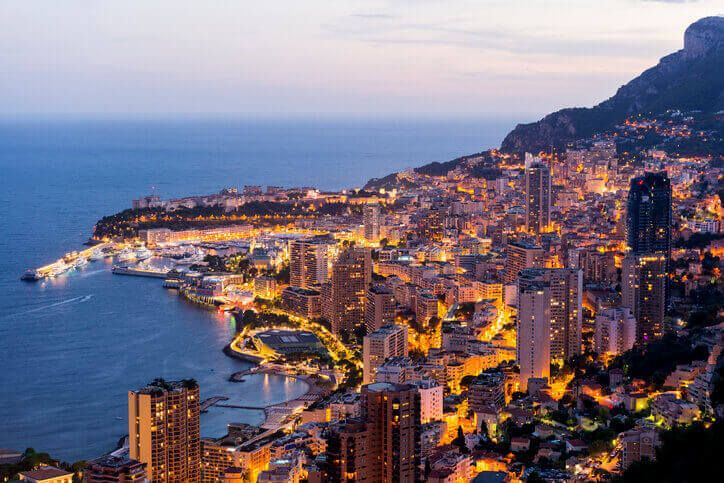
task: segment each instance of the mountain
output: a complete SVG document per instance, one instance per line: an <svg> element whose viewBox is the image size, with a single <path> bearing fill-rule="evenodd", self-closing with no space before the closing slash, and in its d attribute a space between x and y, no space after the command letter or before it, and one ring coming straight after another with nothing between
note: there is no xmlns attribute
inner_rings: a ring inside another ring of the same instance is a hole
<svg viewBox="0 0 724 483"><path fill-rule="evenodd" d="M661 59L659 63L618 89L614 96L591 108L567 108L553 113L534 123L517 125L503 140L501 150L506 152L539 151L562 146L571 141L588 137L595 133L609 130L628 116L640 113L659 113L670 109L711 111L715 112L724 109L724 16L702 18L689 26L684 33L684 48Z"/></svg>

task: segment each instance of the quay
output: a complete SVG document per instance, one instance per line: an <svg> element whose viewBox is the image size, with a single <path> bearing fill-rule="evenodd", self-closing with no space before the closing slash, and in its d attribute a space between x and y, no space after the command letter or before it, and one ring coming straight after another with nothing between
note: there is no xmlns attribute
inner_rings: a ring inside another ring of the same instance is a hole
<svg viewBox="0 0 724 483"><path fill-rule="evenodd" d="M33 269L28 270L21 278L22 280L31 281L35 281L54 276L68 269L66 262L67 258L72 258L74 260L84 259L88 260L95 251L114 246L112 242L103 242L77 252L72 252L57 260L51 263L32 270Z"/></svg>
<svg viewBox="0 0 724 483"><path fill-rule="evenodd" d="M200 411L203 413L207 412L209 408L216 405L221 406L220 402L229 400L229 398L225 396L213 396L209 398L200 403Z"/></svg>
<svg viewBox="0 0 724 483"><path fill-rule="evenodd" d="M153 278L166 279L168 275L168 271L156 271L138 268L125 267L119 266L114 266L112 269L112 273L118 275L123 275L145 277Z"/></svg>

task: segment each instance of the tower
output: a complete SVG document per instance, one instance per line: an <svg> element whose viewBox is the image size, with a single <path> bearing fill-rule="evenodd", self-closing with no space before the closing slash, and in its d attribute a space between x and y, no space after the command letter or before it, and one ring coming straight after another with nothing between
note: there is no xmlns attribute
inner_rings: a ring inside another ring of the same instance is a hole
<svg viewBox="0 0 724 483"><path fill-rule="evenodd" d="M384 483L414 483L419 481L420 448L420 396L415 386L386 383L375 383L362 387L363 406L365 407L368 437L365 443L371 460L368 469L369 481Z"/></svg>
<svg viewBox="0 0 724 483"><path fill-rule="evenodd" d="M290 285L305 288L310 288L318 284L325 283L328 279L328 247L329 239L322 237L314 237L290 241Z"/></svg>
<svg viewBox="0 0 724 483"><path fill-rule="evenodd" d="M547 231L550 224L551 192L551 177L549 165L536 160L536 158L526 158L525 174L526 216L526 229L528 233L535 234Z"/></svg>
<svg viewBox="0 0 724 483"><path fill-rule="evenodd" d="M629 254L622 261L622 305L631 309L636 322L636 344L644 344L662 336L665 310L667 271L667 262L666 255L662 253L643 255Z"/></svg>
<svg viewBox="0 0 724 483"><path fill-rule="evenodd" d="M665 172L645 173L645 175L631 180L627 206L627 239L628 247L633 254L664 254L668 263L671 256L672 194L670 181Z"/></svg>
<svg viewBox="0 0 724 483"><path fill-rule="evenodd" d="M364 235L365 238L368 242L375 243L379 242L380 238L380 224L381 208L379 204L368 204L363 207L363 213Z"/></svg>
<svg viewBox="0 0 724 483"><path fill-rule="evenodd" d="M520 388L525 392L530 378L548 378L550 374L550 287L531 285L519 291L519 306L517 326L517 342L516 346L517 356L517 361L520 367Z"/></svg>
<svg viewBox="0 0 724 483"><path fill-rule="evenodd" d="M350 332L357 326L365 323L365 303L367 295L367 288L371 279L371 255L369 251L362 248L351 247L343 251L332 265L330 282L323 289L322 314L331 324L333 333L337 334L342 330Z"/></svg>
<svg viewBox="0 0 724 483"><path fill-rule="evenodd" d="M562 362L573 356L581 353L582 339L582 308L583 278L581 270L565 268L547 269L534 268L521 270L518 281L519 291L523 292L528 286L546 286L549 290L549 306L548 313L550 329L550 360L558 362Z"/></svg>
<svg viewBox="0 0 724 483"><path fill-rule="evenodd" d="M200 459L199 390L198 384L194 380L168 381L158 379L136 391L128 391L128 402L129 457L146 464L149 480L156 482L199 482L201 463Z"/></svg>

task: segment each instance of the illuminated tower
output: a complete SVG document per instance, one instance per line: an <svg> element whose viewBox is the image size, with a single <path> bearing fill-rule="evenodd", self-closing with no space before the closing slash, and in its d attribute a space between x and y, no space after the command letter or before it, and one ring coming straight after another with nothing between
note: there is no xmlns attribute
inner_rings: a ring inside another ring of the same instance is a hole
<svg viewBox="0 0 724 483"><path fill-rule="evenodd" d="M374 243L380 242L380 224L381 208L379 204L369 204L364 206L363 211L364 236L367 241Z"/></svg>
<svg viewBox="0 0 724 483"><path fill-rule="evenodd" d="M362 248L350 247L341 253L332 266L330 281L323 287L322 314L331 324L334 333L338 334L341 330L352 332L356 326L363 325L365 318L365 305L367 294L367 288L371 280L371 252Z"/></svg>
<svg viewBox="0 0 724 483"><path fill-rule="evenodd" d="M671 258L672 192L670 181L664 171L659 173L647 173L641 177L633 178L631 181L627 207L627 239L628 247L633 254L665 254L667 262Z"/></svg>
<svg viewBox="0 0 724 483"><path fill-rule="evenodd" d="M329 239L321 237L314 237L290 241L290 285L305 288L311 288L318 284L325 283L328 279L328 257Z"/></svg>
<svg viewBox="0 0 724 483"><path fill-rule="evenodd" d="M536 234L547 231L550 224L551 194L551 178L550 169L547 164L537 161L533 157L533 161L526 159L525 175L526 215L526 230L532 234Z"/></svg>
<svg viewBox="0 0 724 483"><path fill-rule="evenodd" d="M547 269L534 268L521 270L518 281L519 291L523 292L528 286L547 286L550 295L548 313L550 329L550 360L557 362L562 362L573 356L581 353L582 341L582 305L583 283L582 270L563 268Z"/></svg>
<svg viewBox="0 0 724 483"><path fill-rule="evenodd" d="M198 384L194 380L168 381L157 379L150 384L136 391L128 391L128 402L129 457L146 464L149 479L154 482L199 482L201 465L200 457L199 392Z"/></svg>
<svg viewBox="0 0 724 483"><path fill-rule="evenodd" d="M667 272L666 270L667 264L666 254L657 254L641 255L629 254L622 261L622 305L631 309L636 320L636 344L644 344L663 335L663 326L665 310Z"/></svg>

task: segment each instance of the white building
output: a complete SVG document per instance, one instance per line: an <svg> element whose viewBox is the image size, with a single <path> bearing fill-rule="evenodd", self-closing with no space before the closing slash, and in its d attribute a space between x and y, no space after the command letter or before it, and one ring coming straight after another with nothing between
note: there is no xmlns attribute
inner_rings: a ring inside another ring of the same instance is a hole
<svg viewBox="0 0 724 483"><path fill-rule="evenodd" d="M425 379L426 380L414 381L409 383L416 387L420 395L420 411L421 423L424 424L434 421L442 420L443 414L443 387L433 380Z"/></svg>
<svg viewBox="0 0 724 483"><path fill-rule="evenodd" d="M598 312L595 319L594 349L600 355L617 355L629 350L634 346L636 339L636 320L630 308L620 307L603 309Z"/></svg>
<svg viewBox="0 0 724 483"><path fill-rule="evenodd" d="M550 287L530 285L519 293L519 308L517 326L517 361L520 367L520 390L526 392L529 378L548 378L550 374Z"/></svg>

